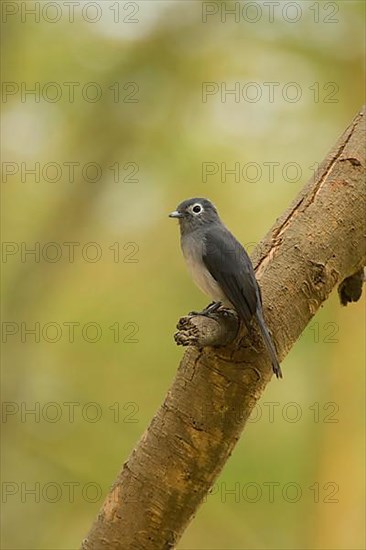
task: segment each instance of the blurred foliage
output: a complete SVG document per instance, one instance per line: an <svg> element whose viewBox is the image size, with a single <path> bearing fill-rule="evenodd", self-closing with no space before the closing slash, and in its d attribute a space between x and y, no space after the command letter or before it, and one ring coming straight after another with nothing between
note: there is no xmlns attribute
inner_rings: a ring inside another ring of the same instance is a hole
<svg viewBox="0 0 366 550"><path fill-rule="evenodd" d="M18 173L2 178L2 239L15 245L2 270L4 302L3 320L19 330L3 344L2 383L3 414L3 510L2 549L76 549L103 501L103 496L165 395L183 351L175 346L172 337L179 316L208 302L187 277L178 245L178 228L166 215L184 198L206 195L216 203L225 222L251 250L292 200L363 103L364 86L364 2L294 2L297 12L276 3L272 22L265 2L202 3L197 1L98 2L100 11L81 2L72 21L64 2L58 2L60 12L39 2L40 17L27 13L36 2L5 2L2 27L3 135L2 161ZM363 433L364 429L364 299L342 310L335 294L326 302L283 363L284 381L270 384L252 421L211 494L182 539L179 549L364 549ZM203 101L204 82L249 91L247 96L211 94ZM221 162L231 170L237 162L248 177L221 176ZM203 181L202 168L204 162L217 163L218 173ZM23 331L40 322L40 341ZM95 242L102 254L98 261L87 261L97 249L84 244ZM40 258L24 254L24 247L39 246ZM41 173L39 180L26 172L39 162ZM75 242L75 261L70 262L66 243ZM283 171L287 163L297 163L299 174ZM95 326L84 327L93 321L103 334L93 344ZM67 323L78 323L72 343ZM98 89L103 90L99 101L86 100ZM67 163L75 162L75 177L70 179ZM268 82L275 83L273 102L269 99ZM275 162L274 177L269 179L268 162ZM81 169L88 163L96 163L84 177ZM275 483L273 503L269 494L268 482ZM52 242L62 249L61 259L53 262L57 249ZM75 403L74 421L69 420L70 403ZM75 101L69 97L70 82L74 82ZM42 90L38 98L22 88ZM290 101L295 89L302 94L297 101ZM35 415L20 413L35 408ZM61 90L58 101L49 100ZM231 8L237 15L223 15ZM262 95L253 101L256 89ZM258 166L262 176L255 181ZM70 483L75 483L72 499Z"/></svg>

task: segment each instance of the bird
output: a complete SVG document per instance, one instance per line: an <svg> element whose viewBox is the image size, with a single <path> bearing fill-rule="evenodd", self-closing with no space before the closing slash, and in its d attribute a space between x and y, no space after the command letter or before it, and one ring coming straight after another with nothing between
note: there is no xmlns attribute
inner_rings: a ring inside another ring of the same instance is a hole
<svg viewBox="0 0 366 550"><path fill-rule="evenodd" d="M273 371L277 378L283 378L275 347L264 319L261 293L249 255L240 243L223 223L214 204L206 198L191 198L181 202L174 211L170 213L169 217L178 219L180 230L180 240L182 252L189 271L195 283L201 291L210 297L214 301L200 313L208 315L223 306L235 310L248 330L254 317L259 327L268 353L271 360Z"/></svg>

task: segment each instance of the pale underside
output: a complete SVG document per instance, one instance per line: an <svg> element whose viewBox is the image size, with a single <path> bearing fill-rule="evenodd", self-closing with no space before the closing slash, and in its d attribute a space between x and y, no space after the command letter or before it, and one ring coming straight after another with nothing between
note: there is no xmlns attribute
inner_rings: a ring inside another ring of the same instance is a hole
<svg viewBox="0 0 366 550"><path fill-rule="evenodd" d="M214 278L210 273L202 260L203 256L203 243L192 242L193 238L195 238L190 236L185 236L184 243L181 245L184 258L189 272L194 282L201 291L215 301L220 301L225 307L233 308L232 304L227 298Z"/></svg>

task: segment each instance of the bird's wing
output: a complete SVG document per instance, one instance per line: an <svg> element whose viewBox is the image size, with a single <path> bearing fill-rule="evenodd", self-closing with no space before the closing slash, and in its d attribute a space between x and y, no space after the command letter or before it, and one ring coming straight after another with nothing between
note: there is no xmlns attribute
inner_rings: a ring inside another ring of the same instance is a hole
<svg viewBox="0 0 366 550"><path fill-rule="evenodd" d="M248 326L252 317L256 312L260 296L259 289L250 259L243 247L225 227L215 227L208 230L205 235L203 261L210 273L220 286L226 296L235 308L247 326Z"/></svg>

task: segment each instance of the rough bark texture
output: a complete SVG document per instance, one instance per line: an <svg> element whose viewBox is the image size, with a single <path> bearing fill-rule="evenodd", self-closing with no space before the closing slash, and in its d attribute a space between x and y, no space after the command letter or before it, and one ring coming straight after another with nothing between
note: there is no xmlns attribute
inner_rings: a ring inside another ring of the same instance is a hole
<svg viewBox="0 0 366 550"><path fill-rule="evenodd" d="M225 309L221 309L216 312L204 316L197 314L191 314L180 319L177 325L178 330L174 336L177 345L188 346L194 346L200 348L208 346L225 346L234 340L238 333L239 327L239 319L235 312Z"/></svg>
<svg viewBox="0 0 366 550"><path fill-rule="evenodd" d="M246 421L272 375L271 367L260 336L254 327L250 334L239 333L235 338L235 322L227 339L215 320L181 320L176 338L184 338L180 343L200 345L204 343L226 344L220 347L189 347L181 362L175 379L163 403L148 428L124 465L87 537L82 544L83 549L157 550L173 548L222 469L241 434ZM283 359L320 306L336 286L359 271L365 263L365 201L364 112L358 114L322 164L317 174L305 187L288 210L274 225L257 249L253 259L263 296L265 317L274 339L279 357Z"/></svg>

